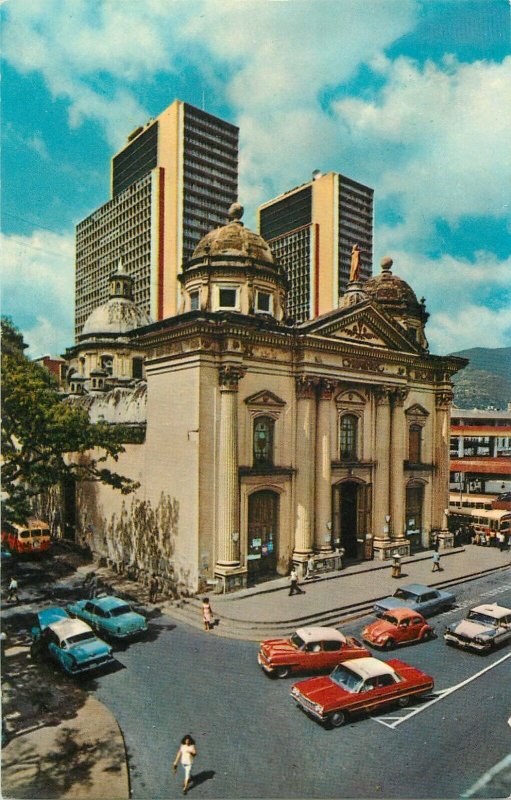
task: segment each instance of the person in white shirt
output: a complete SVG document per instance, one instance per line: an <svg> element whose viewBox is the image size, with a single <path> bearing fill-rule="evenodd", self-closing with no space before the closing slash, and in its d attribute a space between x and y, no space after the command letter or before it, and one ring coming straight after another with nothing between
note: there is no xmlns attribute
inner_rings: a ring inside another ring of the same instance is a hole
<svg viewBox="0 0 511 800"><path fill-rule="evenodd" d="M289 597L295 593L302 594L305 592L298 586L298 575L295 569L293 567L290 573L290 586Z"/></svg>
<svg viewBox="0 0 511 800"><path fill-rule="evenodd" d="M8 595L7 600L12 601L17 600L15 601L19 602L18 591L18 583L16 578L12 576L8 589Z"/></svg>
<svg viewBox="0 0 511 800"><path fill-rule="evenodd" d="M187 793L190 781L193 761L197 753L194 740L190 734L186 734L183 738L173 763L173 771L176 772L180 761L184 771L183 795Z"/></svg>

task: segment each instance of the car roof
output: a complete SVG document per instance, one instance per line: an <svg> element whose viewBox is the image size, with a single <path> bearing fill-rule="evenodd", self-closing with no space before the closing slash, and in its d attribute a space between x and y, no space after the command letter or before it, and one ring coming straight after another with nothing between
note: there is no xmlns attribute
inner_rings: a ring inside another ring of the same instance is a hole
<svg viewBox="0 0 511 800"><path fill-rule="evenodd" d="M382 675L387 674L395 675L395 670L387 663L373 657L363 657L365 658L351 659L343 662L342 666L347 667L365 680L365 679Z"/></svg>
<svg viewBox="0 0 511 800"><path fill-rule="evenodd" d="M417 583L411 583L400 587L404 590L416 594L423 594L424 592L432 590L431 587Z"/></svg>
<svg viewBox="0 0 511 800"><path fill-rule="evenodd" d="M346 637L341 632L334 628L318 626L297 629L297 634L306 642L322 640L332 640L344 643L346 642Z"/></svg>
<svg viewBox="0 0 511 800"><path fill-rule="evenodd" d="M476 612L488 614L494 617L499 618L508 614L511 614L511 609L503 607L495 603L493 604L486 604L475 607L471 610Z"/></svg>
<svg viewBox="0 0 511 800"><path fill-rule="evenodd" d="M129 605L127 602L116 597L108 595L108 596L94 598L93 602L98 606L104 610L110 610L117 607Z"/></svg>
<svg viewBox="0 0 511 800"><path fill-rule="evenodd" d="M413 616L423 616L418 612L413 610L405 607L398 607L394 609L389 609L385 614L391 615L397 619L397 620L401 620Z"/></svg>
<svg viewBox="0 0 511 800"><path fill-rule="evenodd" d="M58 635L61 640L66 639L72 636L84 633L93 633L89 625L81 620L68 618L47 626Z"/></svg>

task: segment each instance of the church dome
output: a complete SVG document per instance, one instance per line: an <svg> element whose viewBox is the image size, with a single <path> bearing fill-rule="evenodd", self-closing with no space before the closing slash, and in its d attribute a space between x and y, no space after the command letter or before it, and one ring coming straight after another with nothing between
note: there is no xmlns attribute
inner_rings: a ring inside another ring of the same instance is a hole
<svg viewBox="0 0 511 800"><path fill-rule="evenodd" d="M123 335L137 328L150 324L151 320L144 310L140 309L133 301L126 298L116 297L110 299L104 304L93 310L83 326L81 337L101 334L118 335Z"/></svg>
<svg viewBox="0 0 511 800"><path fill-rule="evenodd" d="M189 264L193 265L198 261L211 258L248 259L253 263L274 266L274 260L272 252L266 241L259 235L246 228L241 221L243 213L243 207L235 202L229 209L229 222L224 226L215 229L209 232L201 239L194 252Z"/></svg>
<svg viewBox="0 0 511 800"><path fill-rule="evenodd" d="M391 269L393 262L391 258L386 257L381 260L381 273L367 280L363 286L364 291L370 298L375 300L391 314L406 315L422 319L425 312L423 305L419 303L413 289L401 278L392 274Z"/></svg>

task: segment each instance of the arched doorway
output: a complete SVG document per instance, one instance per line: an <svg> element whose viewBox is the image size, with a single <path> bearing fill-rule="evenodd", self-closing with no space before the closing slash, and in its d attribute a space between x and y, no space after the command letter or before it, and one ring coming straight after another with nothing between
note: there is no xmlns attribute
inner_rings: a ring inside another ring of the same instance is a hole
<svg viewBox="0 0 511 800"><path fill-rule="evenodd" d="M278 543L279 506L279 494L270 490L261 490L250 495L248 499L248 550L247 554L248 576L252 581L269 577L276 574Z"/></svg>
<svg viewBox="0 0 511 800"><path fill-rule="evenodd" d="M333 486L333 506L334 538L345 551L345 558L352 559L364 559L364 542L366 534L370 532L371 486L360 482L347 480Z"/></svg>

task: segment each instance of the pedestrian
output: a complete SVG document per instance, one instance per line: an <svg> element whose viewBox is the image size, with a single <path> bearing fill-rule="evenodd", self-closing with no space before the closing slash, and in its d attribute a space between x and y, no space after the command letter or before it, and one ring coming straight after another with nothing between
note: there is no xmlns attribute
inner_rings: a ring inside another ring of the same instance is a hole
<svg viewBox="0 0 511 800"><path fill-rule="evenodd" d="M306 573L305 578L308 579L313 577L315 567L314 558L312 554L308 558L306 566Z"/></svg>
<svg viewBox="0 0 511 800"><path fill-rule="evenodd" d="M290 596L296 593L301 594L305 593L298 585L298 575L294 567L291 570L289 578L290 578L290 587L289 596Z"/></svg>
<svg viewBox="0 0 511 800"><path fill-rule="evenodd" d="M438 537L436 537L433 539L432 548L434 552L438 552L439 550L439 541Z"/></svg>
<svg viewBox="0 0 511 800"><path fill-rule="evenodd" d="M13 576L9 584L8 588L8 592L7 601L14 601L19 602L18 589L18 584L17 579Z"/></svg>
<svg viewBox="0 0 511 800"><path fill-rule="evenodd" d="M437 549L433 554L433 564L432 571L442 571L442 569L440 566L440 555Z"/></svg>
<svg viewBox="0 0 511 800"><path fill-rule="evenodd" d="M153 573L150 581L149 588L149 603L157 603L157 597L159 588L159 584L157 576Z"/></svg>
<svg viewBox="0 0 511 800"><path fill-rule="evenodd" d="M503 531L498 531L496 535L498 540L499 548L500 552L504 552L506 549L506 537Z"/></svg>
<svg viewBox="0 0 511 800"><path fill-rule="evenodd" d="M204 627L205 631L211 630L214 624L213 611L208 597L204 597L202 604L202 611L203 615Z"/></svg>
<svg viewBox="0 0 511 800"><path fill-rule="evenodd" d="M173 763L173 770L175 774L179 763L180 762L184 770L184 775L183 794L187 793L190 781L193 761L197 753L194 739L190 734L186 734L183 738Z"/></svg>
<svg viewBox="0 0 511 800"><path fill-rule="evenodd" d="M96 596L98 588L98 579L96 574L92 573L89 580L89 599L94 599Z"/></svg>

